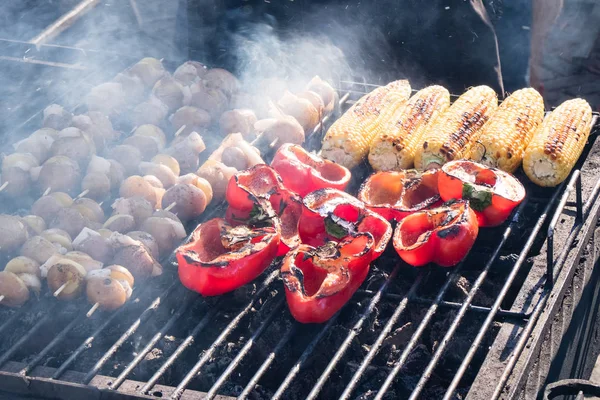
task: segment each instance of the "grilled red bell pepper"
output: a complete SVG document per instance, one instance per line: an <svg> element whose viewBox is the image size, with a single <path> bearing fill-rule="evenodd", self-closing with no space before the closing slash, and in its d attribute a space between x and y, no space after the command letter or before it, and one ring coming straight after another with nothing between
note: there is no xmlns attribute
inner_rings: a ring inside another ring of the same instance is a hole
<svg viewBox="0 0 600 400"><path fill-rule="evenodd" d="M475 212L480 227L491 227L500 225L509 217L514 208L522 202L526 194L524 187L515 177L508 173L498 169L489 167L472 161L456 160L443 165L439 174L438 183L440 195L444 201L452 199L462 199L469 200L470 206Z"/></svg>
<svg viewBox="0 0 600 400"><path fill-rule="evenodd" d="M191 241L179 247L176 251L179 278L184 286L205 296L214 296L232 291L250 282L260 275L270 264L276 256L280 240L279 230L273 227L256 228L242 225L234 227L221 218L215 218L199 225L192 234Z"/></svg>
<svg viewBox="0 0 600 400"><path fill-rule="evenodd" d="M410 265L417 267L433 262L441 266L448 267L456 265L466 256L472 247L478 235L478 226L476 217L473 211L469 206L469 202L464 200L457 200L445 203L440 207L411 214L398 223L394 234L393 243L395 249L401 258Z"/></svg>
<svg viewBox="0 0 600 400"><path fill-rule="evenodd" d="M269 201L276 215L281 221L281 240L278 255L286 254L289 249L297 247L300 243L300 238L298 234L298 221L302 208L301 197L287 189L283 184L280 175L272 168L263 164L258 164L253 167L235 174L230 180L226 192L226 198L229 206L226 212L226 220L232 225L256 222L262 219L273 217L264 213L265 207L258 205L262 201Z"/></svg>
<svg viewBox="0 0 600 400"><path fill-rule="evenodd" d="M287 302L291 313L296 320L302 323L321 323L330 319L337 311L343 307L361 285L369 272L369 264L374 243L373 236L369 233L357 233L346 237L339 243L331 242L317 248L304 244L293 250L284 258L281 269L281 275L285 288Z"/></svg>
<svg viewBox="0 0 600 400"><path fill-rule="evenodd" d="M308 152L301 146L293 144L284 144L279 148L274 157L271 165L281 176L286 187L302 196L319 189L324 188L335 188L340 190L344 190L350 181L351 175L350 171L346 168L333 162L321 158Z"/></svg>
<svg viewBox="0 0 600 400"><path fill-rule="evenodd" d="M432 170L420 173L415 170L406 170L404 171L395 171L377 172L373 174L362 184L358 194L358 199L364 202L367 208L379 214L390 221L394 220L399 221L406 216L433 206L441 204L438 188L438 170Z"/></svg>
<svg viewBox="0 0 600 400"><path fill-rule="evenodd" d="M373 259L377 258L385 249L393 233L390 223L378 214L368 210L362 202L347 193L334 189L327 188L315 191L304 197L302 212L298 224L298 230L302 243L317 247L322 245L329 241L338 241L353 233L360 232L368 232L372 234L375 241L373 255Z"/></svg>

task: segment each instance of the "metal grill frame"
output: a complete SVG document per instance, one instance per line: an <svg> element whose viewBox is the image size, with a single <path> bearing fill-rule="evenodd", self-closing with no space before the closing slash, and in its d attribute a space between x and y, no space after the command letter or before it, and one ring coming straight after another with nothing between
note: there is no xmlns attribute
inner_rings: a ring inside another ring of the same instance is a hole
<svg viewBox="0 0 600 400"><path fill-rule="evenodd" d="M190 293L179 308L116 378L97 375L100 370L141 325L154 315L164 299L180 286L176 280L159 296L153 299L141 314L87 373L79 374L68 370L73 361L87 350L107 326L130 306L131 301L108 317L71 355L59 368L54 370L37 366L51 349L62 340L75 325L86 318L84 311L70 323L28 364L13 363L9 360L22 344L32 339L51 317L51 313L34 324L30 331L0 358L0 387L9 392L66 398L89 396L98 399L157 398L151 395L159 391L173 399L226 398L218 395L219 389L247 354L277 312L283 308L284 300L280 291L272 300L278 302L270 314L251 335L245 345L222 373L207 394L186 389L217 348L222 344L277 279L277 269L263 277L258 290L245 307L235 316L212 344L202 352L199 359L176 388L156 385L160 378L210 322L218 308L219 299L205 299ZM410 398L418 398L467 312L487 313L486 319L447 391L444 399L450 399L492 323L499 319L523 326L528 330L534 329L543 305L528 314L501 309L501 305L537 237L549 216L553 216L548 233L550 238L561 215L571 193L577 193L577 218L572 232L556 260L552 259L551 270L559 279L561 272L572 269L565 262L575 239L589 234L590 221L598 218L600 204L597 200L600 189L600 180L596 184L584 205L581 194L580 166L587 157L589 146L568 180L554 191L511 270L493 306L483 307L472 304L475 296L497 259L527 203L533 200L528 197L518 208L508 223L500 240L462 303L444 302L444 296L463 268L463 262L448 272L446 281L432 300L416 297L417 290L427 273L426 269L419 274L406 294L400 295L387 292L389 284L396 276L400 265L395 266L387 278L376 291L362 291L355 296L368 296L369 299L344 340L316 382L307 398L312 399L317 397L376 307L385 298L399 300L398 305L341 395L340 399L348 399L380 349L383 342L411 302L430 304L427 312L375 397L381 400L404 366L411 352L438 309L445 307L457 309L457 314L426 368ZM145 356L194 301L204 301L206 313L189 335L145 384L126 379L134 368L142 362ZM339 312L319 330L280 385L273 398L283 398L289 386L307 364L318 344L337 322ZM239 398L245 399L267 371L281 350L292 338L299 325L294 322L282 337L245 387ZM343 105L351 104L351 98L373 89L377 85L340 81L340 89L349 86L340 100ZM502 389L522 351L529 335L522 335L518 350L508 364L498 388ZM11 326L21 313L36 305L30 304L0 324L0 334ZM550 299L556 279L548 280L544 299ZM222 213L223 208L218 206L202 217L206 219ZM310 144L318 143L321 131L318 126ZM135 291L134 297L141 298L147 286ZM560 197L559 205L554 212L555 204Z"/></svg>

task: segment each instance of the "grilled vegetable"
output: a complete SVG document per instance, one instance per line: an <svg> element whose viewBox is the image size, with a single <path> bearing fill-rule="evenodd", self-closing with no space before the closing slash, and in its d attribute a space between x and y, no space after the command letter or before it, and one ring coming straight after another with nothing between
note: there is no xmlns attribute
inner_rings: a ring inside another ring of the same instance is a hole
<svg viewBox="0 0 600 400"><path fill-rule="evenodd" d="M358 199L364 202L368 209L381 215L389 221L394 220L399 221L408 215L433 206L441 200L438 190L438 171L428 171L420 173L414 170L406 170L404 171L385 171L374 173L362 184L358 194Z"/></svg>
<svg viewBox="0 0 600 400"><path fill-rule="evenodd" d="M298 232L303 243L316 247L321 246L330 241L337 242L357 232L369 232L375 240L372 259L379 257L386 247L392 235L392 228L389 222L379 215L366 209L364 203L344 192L334 189L321 189L307 195L303 200L302 212L298 224Z"/></svg>
<svg viewBox="0 0 600 400"><path fill-rule="evenodd" d="M469 202L464 199L446 203L441 207L412 214L408 216L398 223L394 234L393 243L395 250L406 263L416 267L423 266L431 262L446 267L454 266L464 259L474 244L479 230L476 217L473 211L469 206Z"/></svg>
<svg viewBox="0 0 600 400"><path fill-rule="evenodd" d="M83 266L76 262L66 258L58 256L47 271L47 281L49 289L55 294L57 298L67 300L77 297L84 290L85 278L87 272Z"/></svg>
<svg viewBox="0 0 600 400"><path fill-rule="evenodd" d="M21 221L19 217L4 214L0 214L0 252L8 254L17 251L25 242L28 238L28 233L26 225Z"/></svg>
<svg viewBox="0 0 600 400"><path fill-rule="evenodd" d="M0 301L0 305L5 305L11 307L18 307L26 303L29 298L29 290L23 281L15 274L11 272L0 271L0 296L3 298Z"/></svg>
<svg viewBox="0 0 600 400"><path fill-rule="evenodd" d="M259 164L245 171L241 171L234 175L227 188L226 197L229 206L226 212L226 220L233 225L242 223L252 225L267 221L277 216L281 222L275 220L281 231L281 241L278 255L283 255L300 244L300 238L298 234L298 220L302 211L302 205L300 197L283 186L281 178L273 168L263 164Z"/></svg>
<svg viewBox="0 0 600 400"><path fill-rule="evenodd" d="M446 111L450 104L450 96L448 91L440 86L430 86L418 92L410 98L406 104L401 107L396 114L385 123L382 130L371 145L369 153L369 162L375 171L399 170L411 168L414 162L414 157L418 147L422 145L422 139L428 127L432 124Z"/></svg>
<svg viewBox="0 0 600 400"><path fill-rule="evenodd" d="M470 159L491 167L497 168L510 173L514 172L519 166L523 158L525 149L531 140L535 131L542 122L544 117L544 104L542 96L533 88L526 88L515 92L503 101L488 122L483 127L476 145L472 147Z"/></svg>
<svg viewBox="0 0 600 400"><path fill-rule="evenodd" d="M372 235L368 233L360 233L349 236L337 244L332 243L316 248L307 245L303 245L288 254L283 260L281 270L281 277L284 283L287 303L291 313L298 322L305 323L322 323L328 320L339 310L344 306L364 281L369 271L369 266L374 241Z"/></svg>
<svg viewBox="0 0 600 400"><path fill-rule="evenodd" d="M303 196L315 190L328 187L344 190L349 183L351 175L348 169L331 161L323 159L304 150L301 146L290 144L285 144L279 148L274 157L271 166L281 175L284 185L289 189Z"/></svg>
<svg viewBox="0 0 600 400"><path fill-rule="evenodd" d="M179 278L184 286L205 296L214 296L232 291L250 282L263 272L270 264L275 257L279 246L280 234L274 227L254 228L247 226L241 226L233 227L220 218L215 218L198 226L193 232L191 241L176 250Z"/></svg>
<svg viewBox="0 0 600 400"><path fill-rule="evenodd" d="M479 136L481 127L485 124L498 107L497 94L487 86L478 86L470 89L462 95L450 106L446 112L439 117L435 123L428 127L415 154L414 164L417 169L425 170L432 168L437 168L449 161L468 157Z"/></svg>
<svg viewBox="0 0 600 400"><path fill-rule="evenodd" d="M592 127L592 111L590 106L584 99L573 99L564 102L545 118L540 129L536 131L531 141L527 147L523 161L523 168L528 177L537 185L549 187L557 186L566 179L583 151Z"/></svg>
<svg viewBox="0 0 600 400"><path fill-rule="evenodd" d="M475 212L480 227L488 227L500 225L508 218L514 208L522 202L526 193L522 184L513 176L503 171L470 161L458 160L445 164L441 169L438 179L439 190L442 200L447 201L454 199L462 199L469 200L469 205Z"/></svg>
<svg viewBox="0 0 600 400"><path fill-rule="evenodd" d="M131 297L134 278L128 270L121 266L117 265L112 265L106 268L89 272L86 278L86 292L88 300L91 304L99 304L100 308L104 310L113 310L122 306Z"/></svg>
<svg viewBox="0 0 600 400"><path fill-rule="evenodd" d="M323 140L321 156L350 169L356 166L367 156L372 142L380 133L383 127L410 96L410 86L407 80L399 80L374 90L360 99L329 128Z"/></svg>

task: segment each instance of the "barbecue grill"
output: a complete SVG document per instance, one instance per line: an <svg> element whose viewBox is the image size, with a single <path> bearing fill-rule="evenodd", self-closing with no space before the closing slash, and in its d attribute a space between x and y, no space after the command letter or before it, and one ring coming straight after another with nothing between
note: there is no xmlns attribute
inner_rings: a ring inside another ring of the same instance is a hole
<svg viewBox="0 0 600 400"><path fill-rule="evenodd" d="M178 281L174 256L164 261L165 274L135 289L130 301L115 312L98 311L86 318L89 307L84 301L61 302L48 295L17 310L0 308L0 392L51 398L141 399L145 398L218 399L235 398L247 399L464 398L526 398L540 391L598 257L597 221L600 216L600 180L596 172L600 161L597 124L584 152L569 178L557 188L547 189L533 186L521 171L516 175L526 185L528 196L505 225L483 231L466 261L451 269L435 267L413 268L401 262L391 249L373 265L369 277L347 306L322 326L296 323L288 312L276 264L253 283L219 298L204 298L185 289ZM40 125L40 110L55 100L77 111L75 87L82 95L92 82L99 82L105 77L84 66L70 84L45 103L32 106L36 110L7 135L7 142ZM39 51L26 43L4 42L6 52L35 52L36 62L48 62L62 53L70 55L81 50L44 46ZM342 79L337 82L341 112L376 85ZM314 151L335 115L318 127L306 144ZM196 223L224 213L224 205L215 205ZM353 192L368 170L360 167L355 173ZM116 72L126 66L115 64Z"/></svg>

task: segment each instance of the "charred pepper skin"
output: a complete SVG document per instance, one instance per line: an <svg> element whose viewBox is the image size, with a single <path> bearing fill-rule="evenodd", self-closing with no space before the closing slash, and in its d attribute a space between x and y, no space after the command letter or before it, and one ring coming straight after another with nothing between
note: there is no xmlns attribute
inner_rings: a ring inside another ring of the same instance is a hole
<svg viewBox="0 0 600 400"><path fill-rule="evenodd" d="M276 153L270 166L275 169L281 176L286 187L303 197L309 193L322 188L333 188L344 191L351 179L351 172L343 166L328 160L323 159L306 151L302 146L289 143L281 146Z"/></svg>
<svg viewBox="0 0 600 400"><path fill-rule="evenodd" d="M365 207L364 203L347 193L334 189L327 188L315 191L304 197L302 212L299 219L298 226L299 235L303 243L316 247L321 246L330 241L338 242L350 234L361 232L368 232L372 234L375 240L373 255L373 260L380 256L385 249L392 236L393 232L391 225L387 220L378 214L370 211Z"/></svg>
<svg viewBox="0 0 600 400"><path fill-rule="evenodd" d="M204 296L215 296L230 292L250 282L260 275L271 263L275 258L280 244L280 235L279 230L273 227L256 228L245 226L233 227L222 218L216 218L199 225L192 234L190 242L179 247L175 252L178 265L178 273L180 280L185 287L199 293Z"/></svg>
<svg viewBox="0 0 600 400"><path fill-rule="evenodd" d="M457 160L443 165L439 173L438 184L440 195L444 201L455 199L462 199L469 200L470 206L475 212L480 227L493 227L498 226L505 222L514 210L525 198L526 192L522 184L512 175L499 169L488 167L473 161Z"/></svg>
<svg viewBox="0 0 600 400"><path fill-rule="evenodd" d="M389 221L398 221L415 212L437 206L442 204L438 188L438 170L419 172L415 170L403 170L401 171L387 171L377 172L368 177L359 188L358 199L364 202L368 209L377 213Z"/></svg>
<svg viewBox="0 0 600 400"><path fill-rule="evenodd" d="M476 215L469 206L469 202L464 200L457 200L445 203L439 208L418 212L408 216L399 222L394 233L393 244L396 251L403 261L415 267L421 267L432 262L443 267L450 267L454 266L464 259L471 249L477 237L479 230Z"/></svg>
<svg viewBox="0 0 600 400"><path fill-rule="evenodd" d="M265 222L277 216L281 231L281 238L278 256L286 254L290 249L297 247L300 243L300 238L298 234L298 221L302 208L302 202L300 196L284 187L282 179L274 169L264 164L259 164L251 168L237 173L230 179L226 192L226 198L229 205L226 211L226 220L233 225ZM264 211L268 208L273 209L272 213ZM265 207L265 202L270 203L270 207Z"/></svg>
<svg viewBox="0 0 600 400"><path fill-rule="evenodd" d="M373 236L369 233L357 233L347 237L338 243L330 242L323 246L317 248L304 244L293 250L284 258L280 272L284 285L288 307L294 318L300 323L324 323L342 308L354 294L364 281L369 271L369 263L372 257L374 241Z"/></svg>

